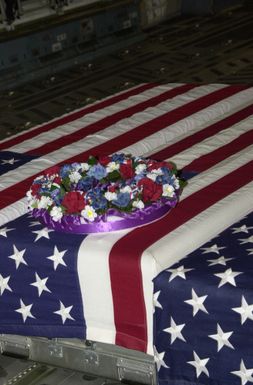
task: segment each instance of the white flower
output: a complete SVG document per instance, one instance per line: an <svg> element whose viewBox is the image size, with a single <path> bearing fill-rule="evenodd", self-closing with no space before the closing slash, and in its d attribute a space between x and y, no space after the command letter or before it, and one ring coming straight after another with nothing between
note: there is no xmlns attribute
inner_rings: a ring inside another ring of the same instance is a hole
<svg viewBox="0 0 253 385"><path fill-rule="evenodd" d="M116 200L117 198L117 194L115 192L111 192L107 191L104 195L107 200L109 201Z"/></svg>
<svg viewBox="0 0 253 385"><path fill-rule="evenodd" d="M28 190L26 194L28 201L29 199L29 201L33 199L33 196L31 190L30 190L29 191Z"/></svg>
<svg viewBox="0 0 253 385"><path fill-rule="evenodd" d="M81 175L78 171L74 171L69 174L69 178L72 183L79 183L77 182L81 179Z"/></svg>
<svg viewBox="0 0 253 385"><path fill-rule="evenodd" d="M175 176L173 182L174 183L174 187L175 189L179 189L180 187L179 181Z"/></svg>
<svg viewBox="0 0 253 385"><path fill-rule="evenodd" d="M137 200L139 201L135 201L132 203L133 207L135 207L139 209L143 209L145 206L142 200Z"/></svg>
<svg viewBox="0 0 253 385"><path fill-rule="evenodd" d="M97 214L93 207L89 205L86 205L84 209L83 211L82 209L81 215L86 219L91 222L93 222L97 216Z"/></svg>
<svg viewBox="0 0 253 385"><path fill-rule="evenodd" d="M26 194L27 199L28 203L28 208L30 211L33 207L37 207L38 201L32 194L31 190L29 190Z"/></svg>
<svg viewBox="0 0 253 385"><path fill-rule="evenodd" d="M124 193L128 193L131 194L132 192L132 188L129 186L124 186L124 187L120 189L120 192Z"/></svg>
<svg viewBox="0 0 253 385"><path fill-rule="evenodd" d="M82 171L88 171L90 167L88 163L84 162L86 163L82 163L80 164L81 166Z"/></svg>
<svg viewBox="0 0 253 385"><path fill-rule="evenodd" d="M163 186L163 191L162 196L169 197L173 197L174 195L174 190L173 186L169 185L171 184L166 184L164 185Z"/></svg>
<svg viewBox="0 0 253 385"><path fill-rule="evenodd" d="M156 174L152 172L153 173L149 173L148 172L147 177L155 182L156 180L157 175Z"/></svg>
<svg viewBox="0 0 253 385"><path fill-rule="evenodd" d="M135 168L135 172L137 175L142 173L147 167L146 164L142 163L140 164Z"/></svg>
<svg viewBox="0 0 253 385"><path fill-rule="evenodd" d="M107 174L108 173L110 173L116 170L119 170L120 166L120 165L115 162L109 162L106 167Z"/></svg>
<svg viewBox="0 0 253 385"><path fill-rule="evenodd" d="M62 209L59 207L54 206L50 212L50 215L55 222L60 221L61 217L62 219L63 214Z"/></svg>
<svg viewBox="0 0 253 385"><path fill-rule="evenodd" d="M39 176L34 179L34 183L36 183L38 181L42 180L44 177L44 175L41 175Z"/></svg>
<svg viewBox="0 0 253 385"><path fill-rule="evenodd" d="M39 201L38 204L38 209L46 209L51 205L53 204L53 200L50 197L42 196Z"/></svg>

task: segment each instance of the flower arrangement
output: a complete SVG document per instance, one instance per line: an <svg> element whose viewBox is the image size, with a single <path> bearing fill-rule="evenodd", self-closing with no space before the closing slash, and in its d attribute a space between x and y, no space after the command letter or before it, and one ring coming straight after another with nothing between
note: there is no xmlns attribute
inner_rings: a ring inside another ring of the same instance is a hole
<svg viewBox="0 0 253 385"><path fill-rule="evenodd" d="M167 212L170 207L174 207L177 202L182 185L180 180L177 176L176 166L170 162L161 162L141 157L135 157L121 153L108 156L89 157L87 162L67 164L60 166L55 166L47 170L41 175L36 178L27 194L29 208L33 210L34 216L39 218L50 227L63 231L78 232L77 226L83 225L81 232L91 232L110 231L115 230L113 226L104 226L104 231L101 227L101 223L106 223L111 216L117 216L127 220L132 219L131 226L135 223L139 223L141 218L143 224L158 218L161 214L158 209L166 206ZM152 213L149 219L143 220L143 212L146 219L148 214ZM90 225L91 231L87 225L96 224L95 228ZM124 228L122 220L119 228ZM153 216L155 211L157 215Z"/></svg>

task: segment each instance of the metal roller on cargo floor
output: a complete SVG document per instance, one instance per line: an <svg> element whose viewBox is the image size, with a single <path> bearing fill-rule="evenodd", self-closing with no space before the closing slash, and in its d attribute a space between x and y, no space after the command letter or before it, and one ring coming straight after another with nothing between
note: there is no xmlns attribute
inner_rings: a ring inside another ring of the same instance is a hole
<svg viewBox="0 0 253 385"><path fill-rule="evenodd" d="M79 373L85 374L91 379L98 377L113 381L128 382L133 382L142 384L153 385L157 383L156 370L153 356L136 351L119 347L115 345L106 344L89 341L85 341L74 339L50 339L35 337L29 337L13 335L0 335L0 350L3 357L0 356L0 384L19 384L20 380L30 376L34 381L36 376L40 376L42 371L47 376L50 382L51 372L55 373L51 366L65 369L76 373L77 378ZM8 368L3 366L7 357L12 357L18 360L22 360L22 364L16 365L18 372L13 376L16 380L11 382L7 375ZM6 382L1 383L1 371L5 370ZM26 385L30 384L28 377L26 381L21 383ZM70 382L74 385L77 382ZM37 382L31 382L33 384L37 384ZM50 366L51 370L47 367Z"/></svg>

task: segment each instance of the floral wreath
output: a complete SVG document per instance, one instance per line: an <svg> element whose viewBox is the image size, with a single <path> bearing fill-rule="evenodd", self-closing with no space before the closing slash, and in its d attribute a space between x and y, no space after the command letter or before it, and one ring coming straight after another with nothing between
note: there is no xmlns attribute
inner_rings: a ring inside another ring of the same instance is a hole
<svg viewBox="0 0 253 385"><path fill-rule="evenodd" d="M37 176L27 194L29 208L33 211L33 215L49 227L61 231L80 233L101 232L117 230L125 228L139 226L155 220L166 214L177 203L183 183L177 176L176 166L170 162L153 160L119 153L108 156L90 156L86 162L67 164L60 166L55 166L46 170L43 175Z"/></svg>

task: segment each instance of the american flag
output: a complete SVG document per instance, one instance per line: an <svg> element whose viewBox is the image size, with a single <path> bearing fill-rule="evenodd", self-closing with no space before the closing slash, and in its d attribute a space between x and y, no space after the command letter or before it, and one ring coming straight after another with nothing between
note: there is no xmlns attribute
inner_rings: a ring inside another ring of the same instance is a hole
<svg viewBox="0 0 253 385"><path fill-rule="evenodd" d="M70 335L115 344L153 354L153 279L157 274L166 269L222 231L252 210L252 175L253 163L252 158L253 88L248 86L213 84L207 85L171 84L143 84L103 100L73 113L0 142L0 275L1 288L0 299L0 333L9 333L66 337ZM25 194L36 175L55 164L85 160L90 155L115 153L121 152L174 161L185 177L191 178L181 197L181 202L164 218L145 227L106 234L93 234L86 236L59 235L38 224L31 225L33 220L27 216Z"/></svg>
<svg viewBox="0 0 253 385"><path fill-rule="evenodd" d="M253 334L252 330L253 314L253 288L252 284L253 262L253 214L250 214L224 231L220 234L157 276L154 281L155 299L155 323L154 334L156 349L156 359L160 382L169 380L173 383L202 384L223 384L245 385L253 382L253 357L252 352Z"/></svg>

